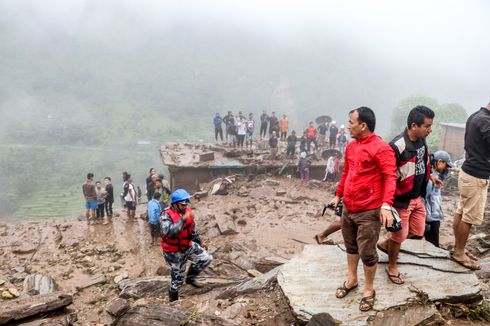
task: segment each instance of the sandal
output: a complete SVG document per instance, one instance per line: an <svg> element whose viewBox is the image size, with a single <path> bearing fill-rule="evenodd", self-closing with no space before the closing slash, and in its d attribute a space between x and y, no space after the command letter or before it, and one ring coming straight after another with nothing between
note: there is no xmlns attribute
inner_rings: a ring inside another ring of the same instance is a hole
<svg viewBox="0 0 490 326"><path fill-rule="evenodd" d="M350 292L354 289L358 287L358 284L355 285L351 287L350 288L346 287L346 282L345 280L343 284L341 287L337 288L337 290L335 294L336 297L340 299L345 297Z"/></svg>
<svg viewBox="0 0 490 326"><path fill-rule="evenodd" d="M463 260L459 260L455 258L454 258L453 254L450 254L450 259L455 262L462 266L471 270L480 270L481 268L481 266L477 263L470 260L471 261Z"/></svg>
<svg viewBox="0 0 490 326"><path fill-rule="evenodd" d="M365 312L373 309L375 301L375 297L376 293L374 289L372 295L363 297L361 299L359 307L360 311L361 311Z"/></svg>
<svg viewBox="0 0 490 326"><path fill-rule="evenodd" d="M406 282L401 278L401 274L399 271L399 273L395 275L396 274L390 274L389 270L386 267L386 272L391 282L395 284L400 285L404 284Z"/></svg>

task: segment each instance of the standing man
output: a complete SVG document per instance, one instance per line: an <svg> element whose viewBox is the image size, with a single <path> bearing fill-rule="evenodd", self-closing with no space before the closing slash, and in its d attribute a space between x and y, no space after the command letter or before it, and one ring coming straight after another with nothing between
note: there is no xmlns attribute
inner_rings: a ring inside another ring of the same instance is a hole
<svg viewBox="0 0 490 326"><path fill-rule="evenodd" d="M178 289L184 284L184 277L187 260L193 261L185 279L185 283L197 287L203 287L196 279L197 275L212 262L213 258L207 251L207 246L202 242L194 220L194 214L189 207L191 196L183 189L177 189L171 195L171 206L164 211L160 219L160 225L162 233L162 247L165 261L168 265L170 269L171 281L169 285L169 302L178 300Z"/></svg>
<svg viewBox="0 0 490 326"><path fill-rule="evenodd" d="M320 147L324 147L325 145L326 137L326 133L328 129L327 122L322 122L317 128L318 132L319 144Z"/></svg>
<svg viewBox="0 0 490 326"><path fill-rule="evenodd" d="M217 143L218 141L218 134L220 137L221 141L223 141L223 134L222 125L223 119L221 118L219 113L216 113L216 115L213 121L215 130L215 139Z"/></svg>
<svg viewBox="0 0 490 326"><path fill-rule="evenodd" d="M269 140L270 154L270 158L271 160L275 160L278 150L277 145L278 147L278 139L275 131L273 131Z"/></svg>
<svg viewBox="0 0 490 326"><path fill-rule="evenodd" d="M249 146L252 150L253 136L255 125L255 121L253 115L253 113L249 113L249 117L247 121L246 122L246 144L247 148Z"/></svg>
<svg viewBox="0 0 490 326"><path fill-rule="evenodd" d="M273 112L272 111L271 116L269 119L269 134L272 135L272 132L275 132L277 137L278 135L279 137L279 121L276 115L275 116L275 112Z"/></svg>
<svg viewBox="0 0 490 326"><path fill-rule="evenodd" d="M348 128L351 136L354 140L348 144L345 155L345 166L336 193L330 204L336 207L342 197L344 208L341 220L342 226L342 233L347 253L347 261L348 267L347 280L336 291L336 298L344 298L351 291L358 286L357 272L359 259L363 261L365 281L362 298L359 307L360 311L367 311L373 308L375 300L374 279L377 267L378 259L376 248L381 225L392 226L393 218L390 208L392 204L396 186L396 165L393 151L390 146L374 133L375 125L375 115L373 111L365 106L360 108L350 111Z"/></svg>
<svg viewBox="0 0 490 326"><path fill-rule="evenodd" d="M285 141L287 136L288 128L288 119L286 115L284 114L280 120L279 122L280 136L280 140Z"/></svg>
<svg viewBox="0 0 490 326"><path fill-rule="evenodd" d="M293 130L290 136L287 137L287 148L286 155L289 157L294 158L295 153L295 149L296 143L298 140L295 130Z"/></svg>
<svg viewBox="0 0 490 326"><path fill-rule="evenodd" d="M269 119L268 115L267 114L265 109L260 117L261 124L260 127L260 137L261 139L266 136L267 130L267 126Z"/></svg>
<svg viewBox="0 0 490 326"><path fill-rule="evenodd" d="M228 113L223 119L223 121L225 125L225 136L227 141L228 141L230 126L230 125L234 124L234 119L232 113L232 111L228 111Z"/></svg>
<svg viewBox="0 0 490 326"><path fill-rule="evenodd" d="M108 222L111 222L113 217L113 211L112 207L114 202L114 194L112 182L110 176L109 178L108 176L104 178L105 186L105 191L106 195L105 202L105 209L108 220Z"/></svg>
<svg viewBox="0 0 490 326"><path fill-rule="evenodd" d="M329 148L333 149L334 148L336 147L336 143L338 131L338 129L336 126L336 122L334 121L332 121L329 132Z"/></svg>
<svg viewBox="0 0 490 326"><path fill-rule="evenodd" d="M466 157L459 173L458 182L458 187L460 195L456 212L454 217L453 226L455 237L454 253L451 258L458 263L472 270L477 270L481 268L479 264L471 260L465 253L465 248L469 233L472 225L482 225L488 190L490 174L490 102L487 106L472 114L468 119L466 123L465 138L465 145Z"/></svg>
<svg viewBox="0 0 490 326"><path fill-rule="evenodd" d="M396 284L403 284L404 280L397 266L398 256L402 242L410 235L411 238L422 238L425 231L426 210L423 200L425 196L429 178L432 178L433 183L439 186L443 184L436 176L431 176L430 157L425 139L430 134L434 116L434 111L424 106L417 106L410 111L407 120L407 128L389 143L395 152L397 181L394 205L401 219L402 229L397 232L391 233L390 238L379 243L378 248L388 253L389 261L387 272L389 279Z"/></svg>
<svg viewBox="0 0 490 326"><path fill-rule="evenodd" d="M136 192L134 186L132 182L132 178L130 174L126 174L126 181L124 182L123 189L123 195L125 203L127 209L127 213L128 221L135 219L136 203L137 205Z"/></svg>
<svg viewBox="0 0 490 326"><path fill-rule="evenodd" d="M91 225L95 223L96 211L98 207L95 186L93 183L94 173L87 173L87 179L82 186L82 191L85 198L86 204L85 203L86 211L86 215L87 223Z"/></svg>
<svg viewBox="0 0 490 326"><path fill-rule="evenodd" d="M317 131L314 126L313 122L311 121L309 124L308 128L305 131L307 139L307 152L310 153L310 149L311 143L314 143L315 147L315 151L317 149L318 145L317 140L316 142Z"/></svg>

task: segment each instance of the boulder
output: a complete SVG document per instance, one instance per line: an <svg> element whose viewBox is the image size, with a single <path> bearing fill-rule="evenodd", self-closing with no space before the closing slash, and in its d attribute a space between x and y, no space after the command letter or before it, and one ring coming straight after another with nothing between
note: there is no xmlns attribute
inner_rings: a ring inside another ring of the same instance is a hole
<svg viewBox="0 0 490 326"><path fill-rule="evenodd" d="M106 305L106 311L111 315L117 318L123 314L129 309L129 305L125 299L120 298L116 298L112 300Z"/></svg>
<svg viewBox="0 0 490 326"><path fill-rule="evenodd" d="M429 325L432 321L434 325L444 325L446 324L439 313L434 304L425 305L419 304L414 305L410 305L382 311L377 313L370 325L375 326L404 326Z"/></svg>
<svg viewBox="0 0 490 326"><path fill-rule="evenodd" d="M114 282L117 284L123 280L128 278L129 275L127 270L122 271L119 275L118 275L114 277Z"/></svg>
<svg viewBox="0 0 490 326"><path fill-rule="evenodd" d="M54 292L49 294L30 297L21 298L4 303L0 307L0 324L3 324L19 320L39 314L49 312L71 304L73 300L71 295L59 292Z"/></svg>
<svg viewBox="0 0 490 326"><path fill-rule="evenodd" d="M169 277L156 276L154 277L143 277L123 280L117 284L121 290L119 296L126 299L133 298L133 299L146 298L165 298L168 293L168 289Z"/></svg>
<svg viewBox="0 0 490 326"><path fill-rule="evenodd" d="M217 215L216 218L217 223L219 230L222 235L227 235L238 234L235 223L232 217L231 217L227 215Z"/></svg>
<svg viewBox="0 0 490 326"><path fill-rule="evenodd" d="M128 310L125 314L121 316L115 324L117 326L131 326L135 325L156 326L160 325L177 326L183 325L190 326L233 326L234 324L226 320L216 316L208 315L196 312L163 304L146 304L144 305L137 305Z"/></svg>
<svg viewBox="0 0 490 326"><path fill-rule="evenodd" d="M362 294L362 289L358 288L354 290L345 298L340 300L335 297L336 288L344 282L347 265L345 252L337 246L306 245L301 254L295 257L281 267L277 277L277 281L291 306L295 315L301 320L305 322L314 314L327 312L337 319L348 325L365 325L369 316L375 312L363 313L359 311L359 300ZM481 300L481 288L477 278L473 273L457 273L438 270L431 267L408 263L399 265L400 271L406 275L406 283L402 285L395 285L389 281L385 272L386 264L379 263L375 280L376 298L374 309L378 311L393 307L406 305L410 302L417 300L422 294L429 301L437 301L455 303L469 303ZM364 282L363 264L359 264L358 274L360 285ZM428 258L427 266L432 261L444 260L440 258Z"/></svg>
<svg viewBox="0 0 490 326"><path fill-rule="evenodd" d="M279 267L278 267L258 277L253 278L242 282L234 286L227 289L215 298L220 299L230 299L243 294L252 293L269 287L275 283L277 279L277 276L279 271Z"/></svg>
<svg viewBox="0 0 490 326"><path fill-rule="evenodd" d="M105 275L101 274L97 274L89 279L88 281L81 285L76 287L77 290L81 290L92 286L94 285L106 283L107 281Z"/></svg>
<svg viewBox="0 0 490 326"><path fill-rule="evenodd" d="M23 287L23 293L31 295L37 295L41 294L42 295L46 294L51 293L58 290L58 286L53 278L49 276L37 273L35 274L31 274L27 276L24 280Z"/></svg>

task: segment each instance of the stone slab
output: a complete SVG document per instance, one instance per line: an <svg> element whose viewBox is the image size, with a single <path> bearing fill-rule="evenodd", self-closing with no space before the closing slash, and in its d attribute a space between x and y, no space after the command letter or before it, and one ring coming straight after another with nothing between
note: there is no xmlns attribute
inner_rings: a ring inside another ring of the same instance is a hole
<svg viewBox="0 0 490 326"><path fill-rule="evenodd" d="M347 267L346 254L337 246L306 245L302 253L280 267L277 280L288 300L295 315L301 320L305 322L313 315L324 312L347 325L366 325L368 317L388 308L407 304L408 300L416 298L417 294L412 290L415 288L426 293L430 301L462 302L477 301L481 298L481 289L479 281L473 273L456 273L439 271L429 267L407 264L403 266L403 271L406 275L406 283L400 286L390 282L385 272L386 264L380 264L375 278L376 300L374 311L364 313L359 311L359 303L362 292L362 285L365 281L361 262L358 271L360 288L353 290L345 299L336 299L335 294L336 288L342 284L345 279Z"/></svg>

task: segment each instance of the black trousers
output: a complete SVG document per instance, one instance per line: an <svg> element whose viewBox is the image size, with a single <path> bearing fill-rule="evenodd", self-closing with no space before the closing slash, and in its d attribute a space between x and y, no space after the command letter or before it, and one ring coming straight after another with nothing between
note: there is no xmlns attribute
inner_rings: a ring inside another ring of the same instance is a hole
<svg viewBox="0 0 490 326"><path fill-rule="evenodd" d="M287 132L281 132L280 140L281 139L282 140L286 140L287 134Z"/></svg>
<svg viewBox="0 0 490 326"><path fill-rule="evenodd" d="M260 137L265 136L267 132L267 123L261 123L260 130Z"/></svg>
<svg viewBox="0 0 490 326"><path fill-rule="evenodd" d="M113 202L108 201L106 200L104 204L105 208L105 213L106 211L107 216L111 216L113 215L113 211L112 208Z"/></svg>
<svg viewBox="0 0 490 326"><path fill-rule="evenodd" d="M426 240L434 245L434 246L439 247L439 237L440 221L434 221L432 222L426 222L426 227L425 231L424 236Z"/></svg>
<svg viewBox="0 0 490 326"><path fill-rule="evenodd" d="M239 146L243 147L244 145L244 143L245 135L239 135L237 136L238 138L237 146Z"/></svg>
<svg viewBox="0 0 490 326"><path fill-rule="evenodd" d="M97 219L105 217L104 216L104 207L105 203L101 203L103 204L98 204L98 207L96 211L96 217Z"/></svg>
<svg viewBox="0 0 490 326"><path fill-rule="evenodd" d="M221 141L223 141L223 132L222 128L215 128L215 139L217 142L218 138L218 134L220 137Z"/></svg>
<svg viewBox="0 0 490 326"><path fill-rule="evenodd" d="M294 156L295 152L295 146L288 146L287 149L287 156L292 155L290 156Z"/></svg>

